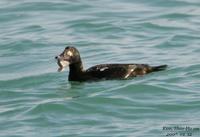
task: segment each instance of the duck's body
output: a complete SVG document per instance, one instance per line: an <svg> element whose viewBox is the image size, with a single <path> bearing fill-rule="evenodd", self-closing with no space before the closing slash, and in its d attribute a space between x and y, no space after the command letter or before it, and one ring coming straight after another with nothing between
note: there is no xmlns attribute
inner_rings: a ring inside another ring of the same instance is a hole
<svg viewBox="0 0 200 137"><path fill-rule="evenodd" d="M58 62L59 67L60 65L59 71L61 71L63 70L65 66L69 64L69 78L68 76L69 81L90 81L99 80L106 79L104 80L119 79L127 79L129 78L143 75L156 71L157 71L163 70L168 66L166 65L157 66L153 67L146 64L102 64L91 67L86 70L83 69L82 61L81 60L80 55L77 49L73 47L69 47L65 48L65 49L63 53L62 53L58 56L56 58Z"/></svg>

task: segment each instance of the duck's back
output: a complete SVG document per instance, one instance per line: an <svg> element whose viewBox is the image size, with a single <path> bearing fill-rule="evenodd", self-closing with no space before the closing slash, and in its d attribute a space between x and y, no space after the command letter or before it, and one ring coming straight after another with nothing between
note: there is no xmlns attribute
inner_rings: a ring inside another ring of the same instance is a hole
<svg viewBox="0 0 200 137"><path fill-rule="evenodd" d="M148 65L142 64L101 64L92 67L86 70L86 73L91 76L98 79L125 79L130 77L134 77L138 75L143 75L147 73L150 67Z"/></svg>

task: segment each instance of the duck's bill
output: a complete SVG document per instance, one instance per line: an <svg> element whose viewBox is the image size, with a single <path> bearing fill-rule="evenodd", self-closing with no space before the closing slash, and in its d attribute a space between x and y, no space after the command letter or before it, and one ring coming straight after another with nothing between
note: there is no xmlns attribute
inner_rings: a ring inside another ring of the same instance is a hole
<svg viewBox="0 0 200 137"><path fill-rule="evenodd" d="M58 72L60 72L64 71L65 67L68 66L69 66L69 62L67 61L59 61L58 59L57 63L59 67L58 70Z"/></svg>
<svg viewBox="0 0 200 137"><path fill-rule="evenodd" d="M60 72L64 71L64 68L63 67L59 67L58 70L58 72Z"/></svg>

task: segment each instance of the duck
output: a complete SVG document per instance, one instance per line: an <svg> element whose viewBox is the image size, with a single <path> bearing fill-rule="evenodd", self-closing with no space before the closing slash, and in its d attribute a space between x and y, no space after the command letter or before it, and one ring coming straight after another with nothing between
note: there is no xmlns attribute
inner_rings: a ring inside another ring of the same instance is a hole
<svg viewBox="0 0 200 137"><path fill-rule="evenodd" d="M131 63L121 64L101 64L93 66L85 70L83 66L82 60L79 52L77 48L71 46L67 46L61 54L55 57L57 61L58 66L58 71L61 72L65 69L65 67L69 66L69 71L68 80L71 81L76 81L80 82L87 81L109 80L124 79L128 79L136 77L145 75L149 73L165 70L167 67L167 65L151 66L147 64L135 64Z"/></svg>

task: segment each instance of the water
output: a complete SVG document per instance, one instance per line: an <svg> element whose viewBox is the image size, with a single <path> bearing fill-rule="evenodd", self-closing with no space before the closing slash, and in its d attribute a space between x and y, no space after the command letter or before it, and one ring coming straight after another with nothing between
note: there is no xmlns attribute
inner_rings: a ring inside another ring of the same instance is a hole
<svg viewBox="0 0 200 137"><path fill-rule="evenodd" d="M174 136L183 136L180 132L185 130L165 130L164 127L184 127L199 128L200 88L200 71L199 73L200 63L199 57L200 49L200 15L200 0L103 0L99 1L95 0L42 0L31 0L27 1L23 0L0 0L0 6L0 102L0 136L5 137L31 137L35 136L60 137L73 137L77 136L86 137L105 136L112 137L153 137L165 136L169 133L174 133ZM165 71L155 73L129 80L120 80L80 83L67 81L68 70L62 73L57 72L58 67L53 57L60 53L66 47L64 46L75 45L80 51L85 68L102 63L146 63L154 65L168 64L169 68ZM190 131L194 137L200 136L200 131Z"/></svg>

